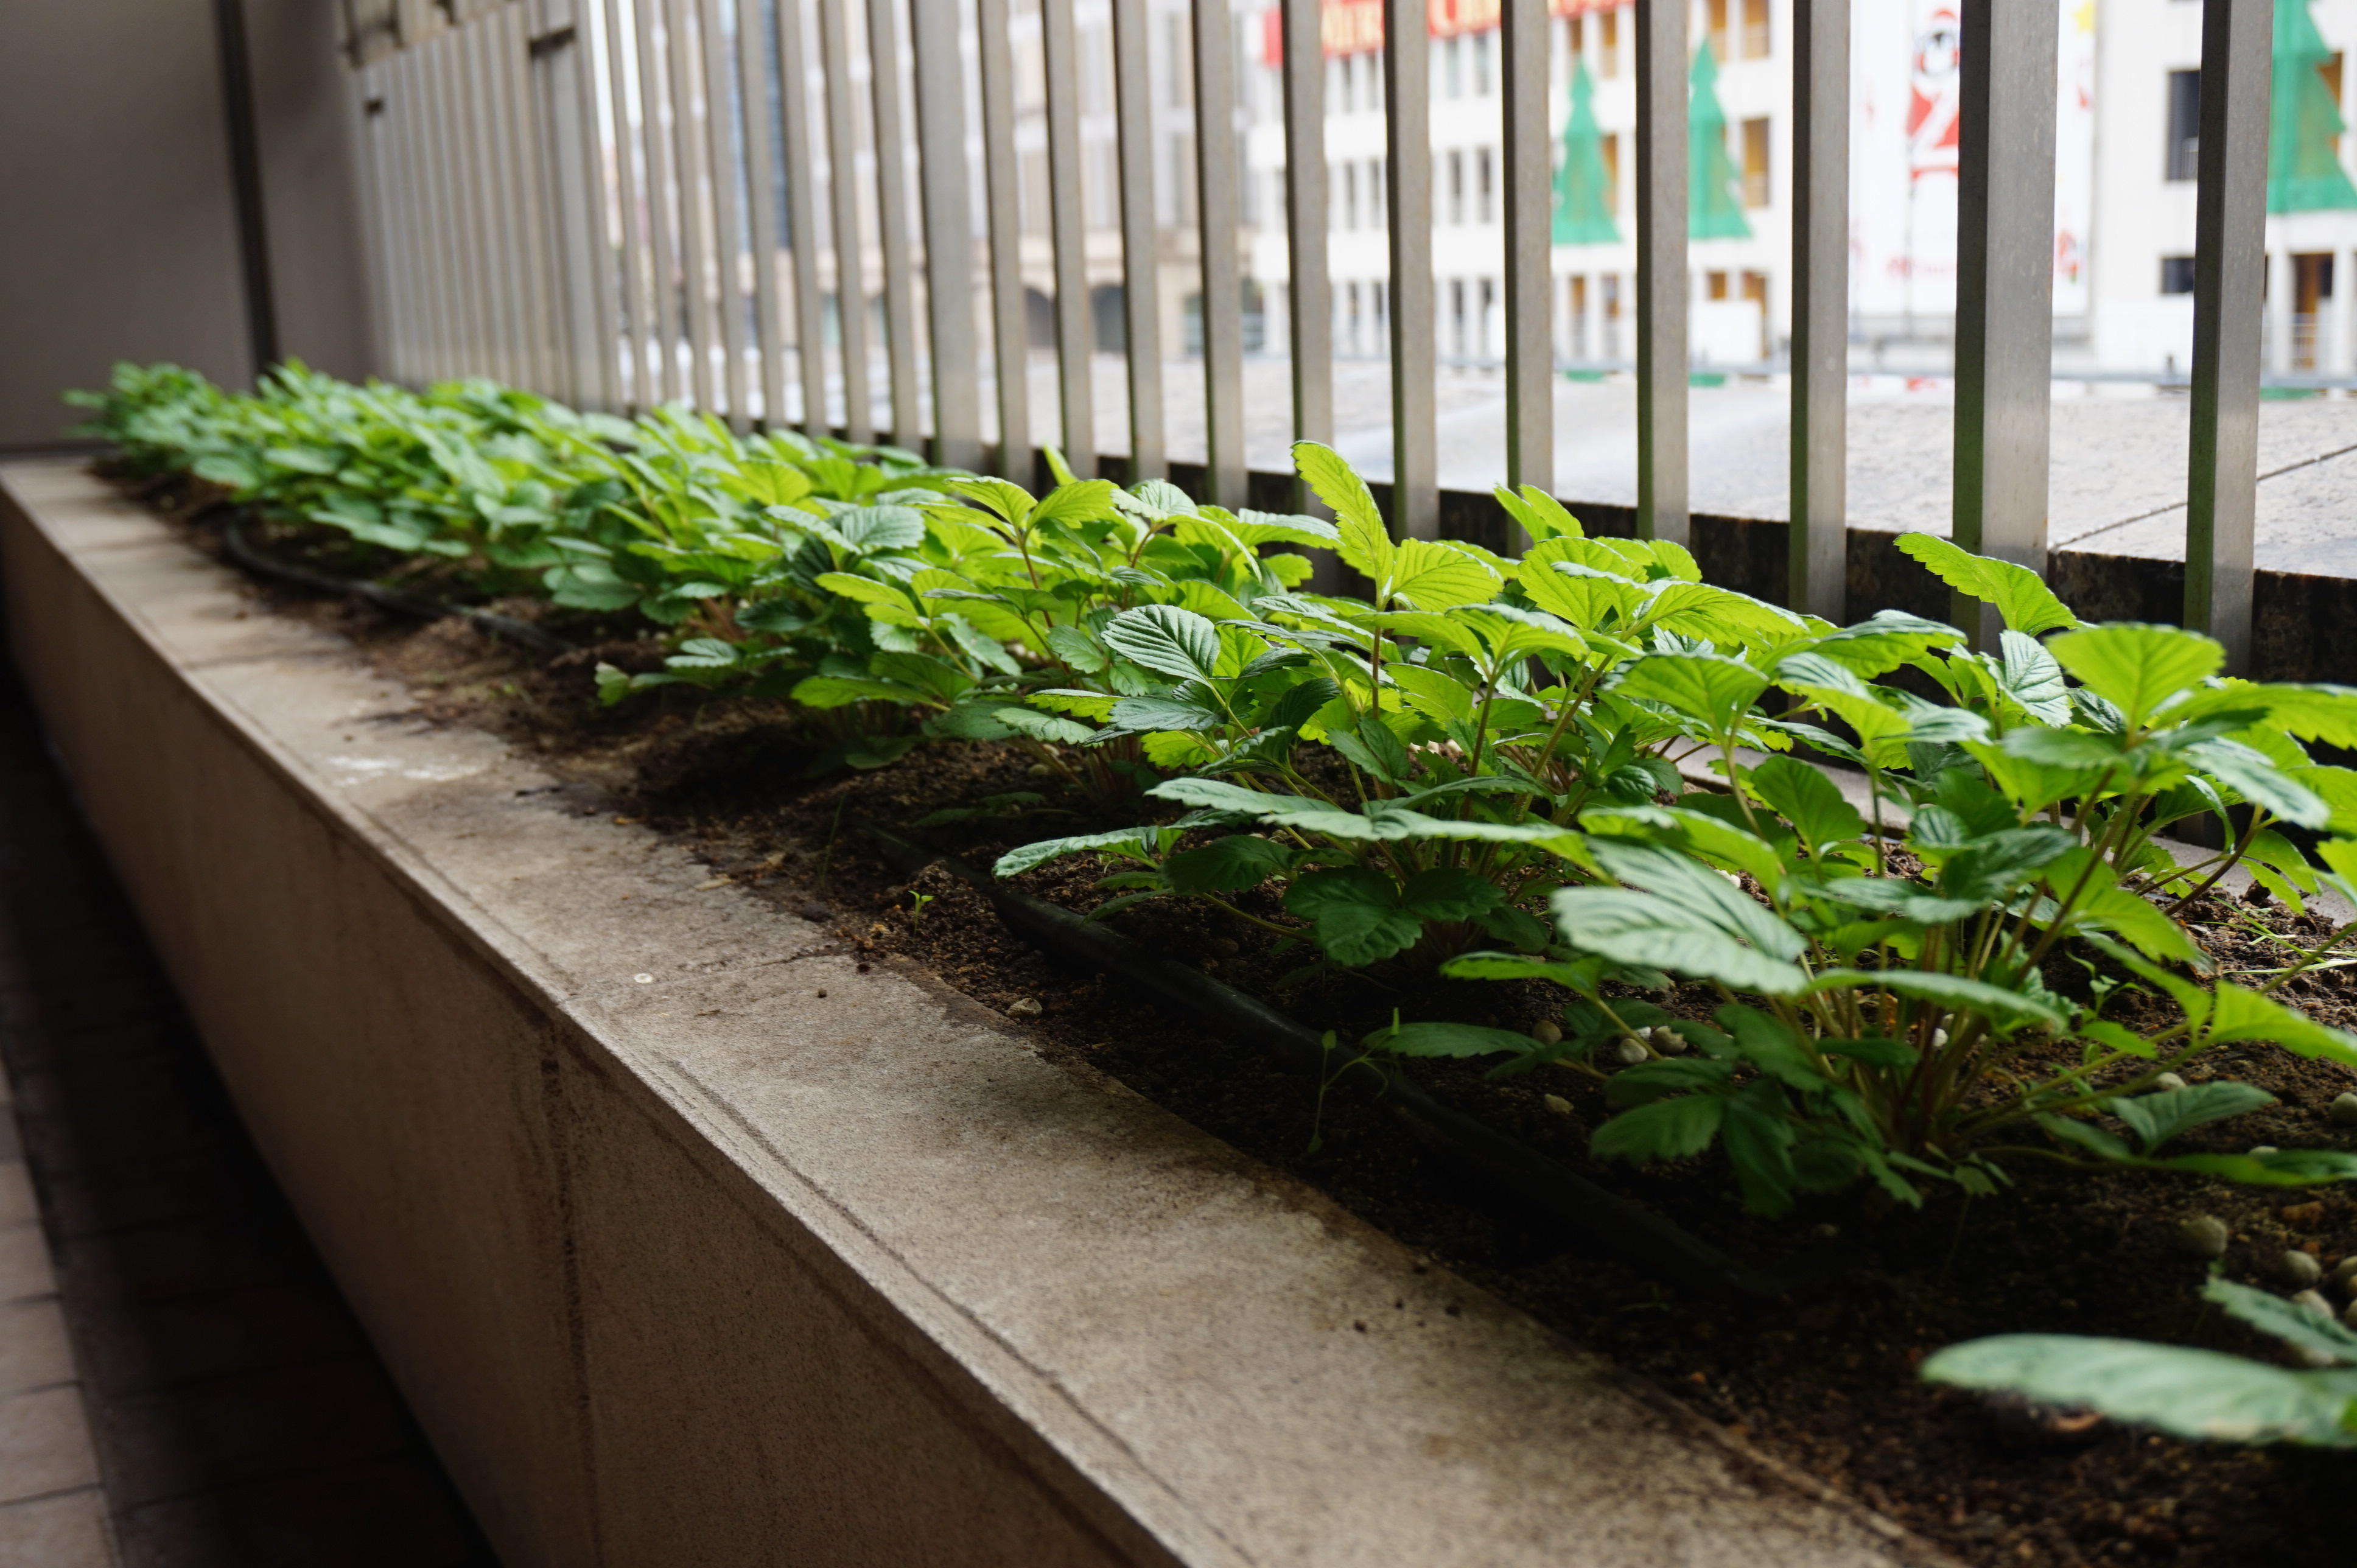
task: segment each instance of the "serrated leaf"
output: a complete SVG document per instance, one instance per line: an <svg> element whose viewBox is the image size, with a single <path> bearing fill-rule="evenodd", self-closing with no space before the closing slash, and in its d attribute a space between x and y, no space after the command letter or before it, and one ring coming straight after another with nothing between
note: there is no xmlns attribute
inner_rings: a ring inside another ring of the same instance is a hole
<svg viewBox="0 0 2357 1568"><path fill-rule="evenodd" d="M1874 970L1830 969L1820 972L1807 988L1812 993L1841 988L1878 989L1913 999L1933 1002L1951 1009L1983 1013L2006 1024L2034 1020L2059 1026L2066 1021L2062 1012L2042 997L1964 976L1903 969Z"/></svg>
<svg viewBox="0 0 2357 1568"><path fill-rule="evenodd" d="M1391 1026L1366 1036L1363 1043L1369 1047L1405 1057L1436 1058L1467 1058L1503 1053L1526 1053L1538 1048L1538 1042L1527 1035L1501 1029L1460 1024L1426 1022Z"/></svg>
<svg viewBox="0 0 2357 1568"><path fill-rule="evenodd" d="M1254 887L1289 865L1292 853L1284 844L1246 834L1236 834L1203 847L1173 855L1164 865L1164 877L1171 891L1185 894L1236 892Z"/></svg>
<svg viewBox="0 0 2357 1568"><path fill-rule="evenodd" d="M1297 472L1323 504L1335 514L1338 537L1337 550L1343 562L1378 584L1390 576L1395 553L1387 527L1364 481L1336 451L1317 442L1297 442L1291 450Z"/></svg>
<svg viewBox="0 0 2357 1568"><path fill-rule="evenodd" d="M2018 564L1971 554L1948 540L1923 533L1909 533L1896 540L1898 549L1919 562L1953 590L1995 607L2009 628L2031 637L2079 624L2075 616L2059 600L2038 575Z"/></svg>
<svg viewBox="0 0 2357 1568"><path fill-rule="evenodd" d="M2083 628L2054 639L2046 647L2069 673L2119 708L2130 727L2141 725L2164 702L2217 672L2225 658L2222 645L2206 636L2179 628L2134 623L2115 623Z"/></svg>
<svg viewBox="0 0 2357 1568"><path fill-rule="evenodd" d="M2231 1080L2215 1080L2131 1097L2118 1097L2104 1102L2106 1110L2127 1124L2136 1136L2143 1153L2148 1155L2189 1129L2276 1103L2275 1096L2252 1085Z"/></svg>
<svg viewBox="0 0 2357 1568"><path fill-rule="evenodd" d="M1466 869L1452 867L1433 867L1413 874L1400 889L1400 903L1428 919L1449 921L1470 920L1504 901L1496 885Z"/></svg>
<svg viewBox="0 0 2357 1568"><path fill-rule="evenodd" d="M1658 702L1720 734L1727 733L1768 685L1767 678L1738 660L1710 653L1683 652L1650 654L1624 671L1612 686L1615 694Z"/></svg>
<svg viewBox="0 0 2357 1568"><path fill-rule="evenodd" d="M1146 859L1145 846L1156 841L1157 829L1147 826L1039 841L1009 851L994 865L994 874L1001 878L1016 876L1064 855L1093 850L1126 851L1130 859Z"/></svg>
<svg viewBox="0 0 2357 1568"><path fill-rule="evenodd" d="M1171 604L1141 606L1121 612L1105 625L1099 636L1108 648L1145 668L1181 679L1211 680L1219 662L1220 639L1217 625L1206 618Z"/></svg>
<svg viewBox="0 0 2357 1568"><path fill-rule="evenodd" d="M1617 1115L1598 1128L1591 1139L1589 1154L1598 1160L1625 1159L1633 1163L1695 1155L1707 1149L1719 1130L1727 1101L1717 1094L1691 1094L1653 1101Z"/></svg>
<svg viewBox="0 0 2357 1568"><path fill-rule="evenodd" d="M1866 834L1867 822L1830 778L1795 757L1772 757L1746 772L1743 783L1748 791L1794 827L1812 854L1829 844L1857 841Z"/></svg>
<svg viewBox="0 0 2357 1568"><path fill-rule="evenodd" d="M1474 604L1484 604L1495 596L1501 581L1498 575L1481 561L1445 542L1411 538L1398 544L1387 595L1426 611L1442 611Z"/></svg>
<svg viewBox="0 0 2357 1568"><path fill-rule="evenodd" d="M2126 1340L2055 1335L2006 1335L1951 1346L1926 1359L1920 1371L1928 1380L1968 1388L2011 1391L2040 1402L2093 1410L2189 1439L2258 1443L2287 1440L2337 1446L2357 1445L2357 1429L2349 1420L2357 1385L2347 1374L2299 1372L2222 1353Z"/></svg>

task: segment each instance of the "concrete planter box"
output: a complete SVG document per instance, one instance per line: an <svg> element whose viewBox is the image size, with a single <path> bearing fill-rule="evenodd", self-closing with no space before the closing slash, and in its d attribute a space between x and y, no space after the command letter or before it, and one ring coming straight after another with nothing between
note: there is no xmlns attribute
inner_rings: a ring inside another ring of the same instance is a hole
<svg viewBox="0 0 2357 1568"><path fill-rule="evenodd" d="M247 610L233 581L98 483L59 464L0 467L0 552L11 642L62 756L248 1125L510 1568L585 1564L1863 1564L1935 1560L1890 1525L1826 1498L1344 1213L1081 1066L1044 1058L1015 1026L911 970L834 956L823 931L706 878L679 847L561 804L535 761L489 735L427 728L337 639Z"/></svg>

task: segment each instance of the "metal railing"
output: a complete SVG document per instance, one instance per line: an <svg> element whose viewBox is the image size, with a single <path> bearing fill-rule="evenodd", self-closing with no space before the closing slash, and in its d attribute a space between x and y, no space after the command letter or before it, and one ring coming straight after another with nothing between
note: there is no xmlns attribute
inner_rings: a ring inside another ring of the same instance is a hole
<svg viewBox="0 0 2357 1568"><path fill-rule="evenodd" d="M1606 7L1582 0L369 0L353 35L380 336L399 380L485 373L589 405L626 411L682 399L730 419L924 447L940 461L1032 477L1034 296L1048 298L1058 443L1076 470L1138 478L1168 472L1172 276L1189 270L1200 317L1205 499L1238 506L1245 495L1244 166L1239 151L1240 18L1273 35L1287 146L1277 210L1289 265L1285 313L1295 436L1333 438L1337 296L1329 280L1325 32L1340 20L1362 49L1380 9L1387 267L1378 338L1390 356L1394 527L1427 537L1438 530L1431 37L1438 26L1497 27L1501 91L1505 421L1509 482L1552 488L1560 295L1550 250L1552 18ZM1953 530L1959 543L2043 570L2046 556L2057 47L2056 0L1964 0ZM2246 659L2250 628L2272 0L2205 0L2186 616ZM1850 0L1793 0L1791 602L1833 619L1844 611ZM1635 301L1611 323L1615 356L1633 346L1639 417L1637 528L1655 538L1688 536L1688 0L1637 0L1617 31L1636 40ZM1096 289L1119 286L1127 456L1100 463ZM1118 218L1091 230L1084 207L1110 170ZM1109 75L1082 69L1090 49L1111 54ZM1081 101L1100 79L1111 103Z"/></svg>

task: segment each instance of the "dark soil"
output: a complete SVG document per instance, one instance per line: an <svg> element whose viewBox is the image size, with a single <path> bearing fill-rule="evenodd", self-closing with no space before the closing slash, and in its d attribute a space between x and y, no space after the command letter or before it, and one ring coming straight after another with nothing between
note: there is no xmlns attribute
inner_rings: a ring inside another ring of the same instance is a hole
<svg viewBox="0 0 2357 1568"><path fill-rule="evenodd" d="M2198 1295L2209 1266L2172 1245L2184 1218L2212 1213L2233 1228L2224 1273L2282 1291L2270 1268L2294 1247L2330 1266L2357 1248L2357 1197L2334 1189L2265 1192L2178 1176L2017 1168L2017 1187L1970 1204L1945 1191L1917 1210L1878 1203L1862 1187L1770 1222L1744 1217L1717 1155L1636 1170L1588 1161L1587 1137L1607 1112L1595 1079L1560 1068L1500 1082L1468 1063L1415 1063L1426 1089L1749 1262L1772 1266L1840 1256L1847 1265L1815 1288L1773 1301L1681 1296L1626 1264L1574 1251L1556 1216L1514 1210L1397 1119L1353 1096L1329 1098L1316 1155L1317 1085L1090 973L1068 971L1015 937L981 896L936 865L909 882L871 851L860 830L873 822L980 866L1018 843L1147 820L1146 811L1095 809L1032 756L1008 746L936 745L877 772L803 777L833 738L784 703L699 703L676 687L601 711L590 678L596 661L654 668L651 642L615 640L552 660L519 653L456 621L424 626L259 585L256 598L350 634L388 675L409 682L425 717L495 728L608 792L619 821L643 822L694 846L720 874L802 913L823 904L841 939L865 951L904 953L993 1008L1039 1004L1029 1027L1239 1149L1314 1186L1398 1239L1656 1383L1770 1455L1879 1510L1975 1564L2167 1561L2206 1568L2346 1564L2357 1532L2357 1470L2347 1454L2194 1444L2067 1412L2023 1409L1921 1383L1913 1371L1932 1349L1987 1333L2051 1330L2195 1343L2282 1360L2280 1348L2208 1310ZM1524 1027L1561 1005L1545 986L1415 983L1395 975L1274 992L1302 953L1271 954L1265 931L1211 908L1149 904L1111 920L1156 953L1192 962L1348 1040L1401 1014ZM2224 1048L2187 1075L2240 1078L2279 1096L2278 1107L2197 1131L2174 1148L2357 1145L2325 1108L2354 1081L2342 1069L2252 1045ZM2280 964L2263 933L2295 929L2283 909L2212 898L2190 911L2229 969ZM1023 879L1031 892L1083 909L1102 900L1093 857L1073 857ZM2336 970L2290 988L2319 1020L2357 1027L2357 987ZM552 616L549 628L588 643L621 628ZM918 823L999 796L1031 796L962 822ZM2157 999L2130 989L2105 1011L2133 1024ZM1694 986L1664 1004L1704 1017L1717 997ZM2059 961L2049 983L2086 993L2076 965Z"/></svg>

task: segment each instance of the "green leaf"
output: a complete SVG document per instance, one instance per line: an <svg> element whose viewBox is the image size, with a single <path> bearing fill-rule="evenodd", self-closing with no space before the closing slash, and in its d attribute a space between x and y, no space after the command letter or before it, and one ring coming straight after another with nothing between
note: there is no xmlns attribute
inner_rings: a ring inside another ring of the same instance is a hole
<svg viewBox="0 0 2357 1568"><path fill-rule="evenodd" d="M2175 627L2133 623L2114 623L2078 630L2052 639L2047 649L2072 676L2120 708L2129 727L2140 727L2166 701L2218 671L2224 659L2223 646L2204 635Z"/></svg>
<svg viewBox="0 0 2357 1568"><path fill-rule="evenodd" d="M2117 1339L2054 1335L2007 1335L1951 1346L1926 1359L1920 1371L1928 1380L1968 1388L2012 1391L2040 1402L2091 1408L2117 1420L2137 1423L2188 1439L2260 1443L2288 1440L2334 1446L2357 1445L2357 1424L2352 1422L2357 1382L2346 1374L2300 1372L2216 1352Z"/></svg>
<svg viewBox="0 0 2357 1568"><path fill-rule="evenodd" d="M1684 652L1650 654L1623 671L1612 687L1615 694L1659 702L1708 727L1713 734L1727 734L1768 685L1767 678L1740 660L1712 653Z"/></svg>
<svg viewBox="0 0 2357 1568"><path fill-rule="evenodd" d="M1173 855L1164 864L1164 878L1171 890L1181 894L1228 893L1253 888L1289 865L1293 853L1281 843L1247 834L1235 834L1204 847Z"/></svg>
<svg viewBox="0 0 2357 1568"><path fill-rule="evenodd" d="M1316 442L1296 442L1292 451L1297 472L1324 505L1335 514L1339 539L1338 553L1347 564L1379 584L1390 577L1396 551L1385 524L1365 483L1337 452Z"/></svg>
<svg viewBox="0 0 2357 1568"><path fill-rule="evenodd" d="M1504 901L1497 886L1468 870L1455 867L1433 867L1413 874L1400 891L1400 903L1427 919L1459 922L1475 918Z"/></svg>
<svg viewBox="0 0 2357 1568"><path fill-rule="evenodd" d="M994 719L1007 729L1043 742L1070 745L1084 744L1093 739L1096 733L1084 725L1028 708L1001 705L991 710Z"/></svg>
<svg viewBox="0 0 2357 1568"><path fill-rule="evenodd" d="M2000 634L2000 654L1996 671L1998 689L2035 718L2047 725L2061 725L2068 723L2072 713L2062 668L2054 655L2032 637L2008 628Z"/></svg>
<svg viewBox="0 0 2357 1568"><path fill-rule="evenodd" d="M1918 561L1953 590L1996 607L2007 628L2031 637L2080 624L2035 573L2014 564L1973 555L1948 540L1922 533L1902 534L1896 542L1899 550Z"/></svg>
<svg viewBox="0 0 2357 1568"><path fill-rule="evenodd" d="M2238 793L2279 817L2306 827L2322 828L2330 821L2331 811L2323 800L2282 771L2261 752L2230 740L2217 739L2185 746L2182 756Z"/></svg>
<svg viewBox="0 0 2357 1568"><path fill-rule="evenodd" d="M792 689L791 700L804 706L824 709L840 707L862 701L884 701L902 704L920 703L928 701L925 693L891 682L861 678L818 675L806 678Z"/></svg>
<svg viewBox="0 0 2357 1568"><path fill-rule="evenodd" d="M1040 841L1017 848L1001 856L994 867L994 874L1001 878L1016 876L1064 855L1093 850L1114 849L1125 851L1132 859L1146 859L1146 846L1155 841L1157 831L1152 825Z"/></svg>
<svg viewBox="0 0 2357 1568"><path fill-rule="evenodd" d="M1606 1083L1606 1100L1616 1109L1648 1103L1672 1094L1724 1090L1737 1069L1734 1061L1701 1058L1646 1060L1614 1073Z"/></svg>
<svg viewBox="0 0 2357 1568"><path fill-rule="evenodd" d="M1747 771L1742 779L1749 792L1792 825L1813 854L1828 845L1857 841L1866 835L1867 824L1859 812L1823 772L1796 758L1777 756Z"/></svg>
<svg viewBox="0 0 2357 1568"><path fill-rule="evenodd" d="M1485 563L1446 542L1409 539L1398 544L1387 596L1401 600L1426 611L1441 611L1475 604L1485 604L1495 596L1502 580Z"/></svg>
<svg viewBox="0 0 2357 1568"><path fill-rule="evenodd" d="M1695 1155L1706 1151L1718 1132L1727 1101L1717 1094L1692 1094L1653 1101L1620 1114L1601 1125L1591 1138L1590 1155L1598 1160L1624 1159L1635 1163Z"/></svg>
<svg viewBox="0 0 2357 1568"><path fill-rule="evenodd" d="M1629 889L1579 887L1558 890L1550 904L1558 929L1568 945L1627 964L1656 968L1720 982L1733 989L1785 996L1799 994L1806 986L1807 975L1795 964L1780 961L1745 944L1674 900Z"/></svg>
<svg viewBox="0 0 2357 1568"><path fill-rule="evenodd" d="M1847 988L1884 990L1906 997L1936 1003L1952 1010L1982 1013L2006 1025L2031 1019L2059 1027L2067 1021L2064 1015L2046 999L1965 976L1898 969L1870 971L1839 968L1821 971L1807 987L1809 993Z"/></svg>
<svg viewBox="0 0 2357 1568"><path fill-rule="evenodd" d="M868 554L888 550L900 551L912 549L923 542L926 534L922 516L915 508L900 505L861 506L834 514L824 524L843 544L856 554Z"/></svg>
<svg viewBox="0 0 2357 1568"><path fill-rule="evenodd" d="M2228 1080L2215 1080L2134 1097L2115 1098L2105 1102L2105 1109L2131 1127L2147 1155L2190 1128L2275 1104L2276 1097L2249 1084Z"/></svg>
<svg viewBox="0 0 2357 1568"><path fill-rule="evenodd" d="M1593 958L1569 962L1491 951L1472 951L1449 960L1441 966L1441 973L1448 978L1469 980L1539 980L1551 982L1584 994L1592 994L1605 968L1602 961Z"/></svg>
<svg viewBox="0 0 2357 1568"><path fill-rule="evenodd" d="M2270 1293L2215 1276L2206 1283L2202 1293L2207 1299L2224 1307L2230 1315L2298 1348L2331 1356L2342 1361L2357 1361L2357 1330Z"/></svg>
<svg viewBox="0 0 2357 1568"><path fill-rule="evenodd" d="M1522 525L1534 544L1556 537L1584 538L1583 527L1555 497L1535 486L1524 485L1519 494L1502 486L1493 487L1493 495L1512 520Z"/></svg>
<svg viewBox="0 0 2357 1568"><path fill-rule="evenodd" d="M1728 878L1674 851L1650 844L1599 839L1590 845L1595 859L1617 879L1675 901L1692 916L1781 960L1798 959L1806 942L1791 925L1735 886Z"/></svg>
<svg viewBox="0 0 2357 1568"><path fill-rule="evenodd" d="M1797 1137L1787 1098L1777 1084L1766 1079L1754 1079L1727 1101L1720 1133L1748 1212L1774 1219L1791 1211L1796 1177L1791 1155Z"/></svg>
<svg viewBox="0 0 2357 1568"><path fill-rule="evenodd" d="M1220 649L1218 627L1211 619L1175 606L1157 603L1123 611L1105 625L1100 635L1107 647L1145 668L1178 678L1210 681L1216 672Z"/></svg>
<svg viewBox="0 0 2357 1568"><path fill-rule="evenodd" d="M2215 988L2205 1042L2213 1044L2240 1039L2268 1040L2300 1056L2335 1060L2357 1069L2357 1037L2343 1030L2319 1024L2291 1006L2230 983L2222 982Z"/></svg>
<svg viewBox="0 0 2357 1568"><path fill-rule="evenodd" d="M1108 741L1122 735L1164 732L1199 732L1217 729L1227 722L1224 714L1206 704L1157 697L1134 697L1118 700L1112 708L1110 727L1094 733L1092 740Z"/></svg>
<svg viewBox="0 0 2357 1568"><path fill-rule="evenodd" d="M2015 889L2078 844L2077 837L2062 828L2042 823L2025 828L2009 829L1971 840L1963 848L1949 854L1939 876L1938 890L1944 897L1976 902L1997 899Z"/></svg>
<svg viewBox="0 0 2357 1568"><path fill-rule="evenodd" d="M1524 1034L1501 1029L1453 1023L1415 1023L1391 1026L1368 1035L1363 1042L1368 1047L1404 1057L1462 1058L1505 1053L1527 1053L1539 1048L1537 1041Z"/></svg>
<svg viewBox="0 0 2357 1568"><path fill-rule="evenodd" d="M1114 515L1112 499L1115 487L1109 481L1101 478L1064 482L1039 501L1028 521L1035 529L1052 521L1069 525L1104 519Z"/></svg>
<svg viewBox="0 0 2357 1568"><path fill-rule="evenodd" d="M1352 968L1382 961L1413 944L1421 933L1422 922L1415 914L1399 907L1398 889L1386 875L1359 866L1315 872L1297 879L1284 898L1288 912L1314 921L1317 944L1338 962Z"/></svg>

